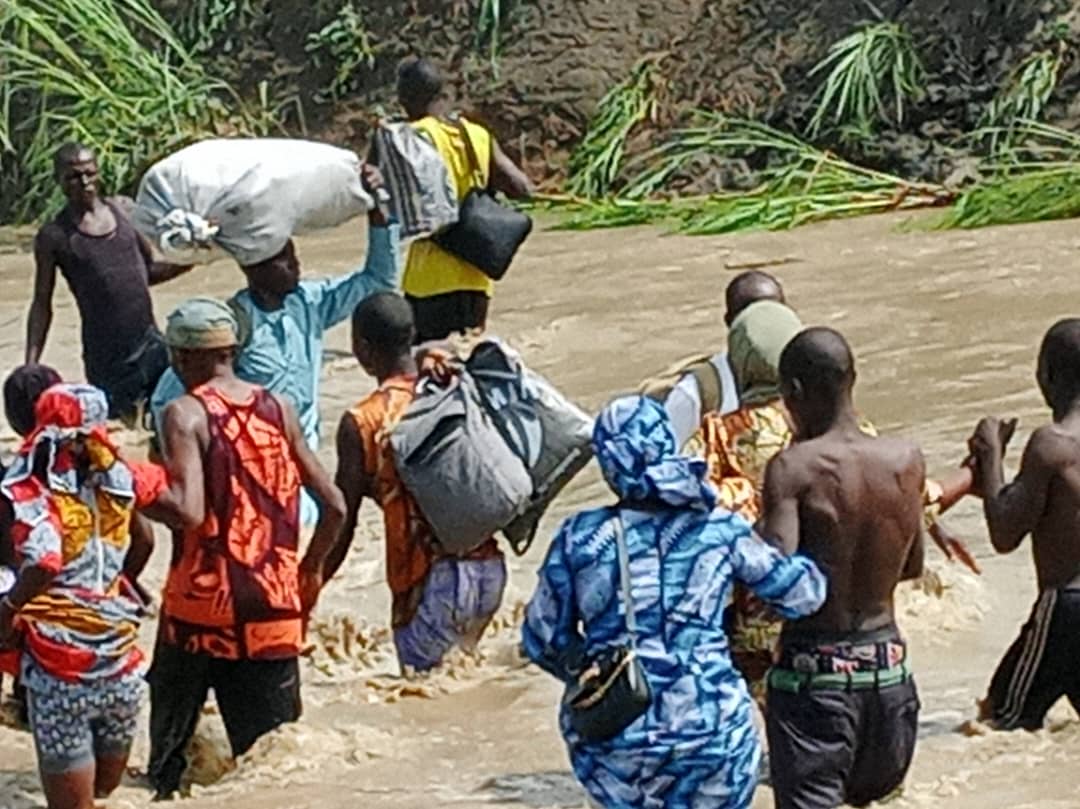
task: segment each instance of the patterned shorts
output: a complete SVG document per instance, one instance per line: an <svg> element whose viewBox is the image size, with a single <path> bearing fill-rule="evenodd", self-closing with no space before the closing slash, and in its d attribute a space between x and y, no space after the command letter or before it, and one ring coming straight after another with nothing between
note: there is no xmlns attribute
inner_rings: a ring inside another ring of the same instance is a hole
<svg viewBox="0 0 1080 809"><path fill-rule="evenodd" d="M484 560L443 559L436 562L429 573L416 614L408 625L394 631L394 641L401 666L420 672L427 671L440 665L445 655L457 646L471 651L500 606L507 580L506 560L501 557Z"/></svg>
<svg viewBox="0 0 1080 809"><path fill-rule="evenodd" d="M130 750L136 731L136 722L145 684L139 675L129 675L92 685L68 683L38 671L32 677L33 685L28 691L30 721L41 771L47 774L61 774L89 767L99 757L126 755Z"/></svg>

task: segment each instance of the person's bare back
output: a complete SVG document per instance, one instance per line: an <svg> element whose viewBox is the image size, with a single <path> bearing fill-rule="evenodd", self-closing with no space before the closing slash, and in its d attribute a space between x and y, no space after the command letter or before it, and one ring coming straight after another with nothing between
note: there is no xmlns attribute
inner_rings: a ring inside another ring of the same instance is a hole
<svg viewBox="0 0 1080 809"><path fill-rule="evenodd" d="M818 614L788 625L788 632L836 635L874 631L893 624L893 593L899 581L922 574L922 491L925 467L920 449L904 440L869 437L856 428L831 431L820 437L795 444L775 461L769 472L766 499L795 496L798 502L798 544L795 549L812 557L827 574L830 584L827 602Z"/></svg>
<svg viewBox="0 0 1080 809"><path fill-rule="evenodd" d="M912 758L917 735L918 695L907 660L906 645L895 623L893 597L898 582L922 573L924 461L918 447L907 441L869 436L863 432L851 398L855 379L854 358L843 336L829 329L814 328L800 333L784 350L780 362L781 390L794 427L795 443L771 461L766 473L760 534L789 553L804 553L820 567L829 581L826 603L816 615L784 624L774 667L770 670L766 714L776 809L832 809L844 803L862 807L886 796L902 783Z"/></svg>

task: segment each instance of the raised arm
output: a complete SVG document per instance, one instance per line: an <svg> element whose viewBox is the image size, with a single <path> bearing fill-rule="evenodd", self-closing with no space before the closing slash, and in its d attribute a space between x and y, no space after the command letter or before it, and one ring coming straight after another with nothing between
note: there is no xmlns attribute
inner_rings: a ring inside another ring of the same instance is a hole
<svg viewBox="0 0 1080 809"><path fill-rule="evenodd" d="M505 153L496 140L492 139L490 174L489 186L494 190L500 191L512 199L527 199L532 196L533 191L531 183L525 174Z"/></svg>
<svg viewBox="0 0 1080 809"><path fill-rule="evenodd" d="M192 270L194 265L180 265L156 260L151 242L140 232L136 231L140 247L147 269L148 285L154 286L174 279ZM116 209L130 220L135 207L135 202L130 197L118 196L111 199Z"/></svg>
<svg viewBox="0 0 1080 809"><path fill-rule="evenodd" d="M1050 485L1068 450L1075 450L1071 445L1063 448L1062 439L1053 426L1041 428L1033 434L1024 452L1019 473L1012 483L1004 484L1004 449L998 437L999 431L996 419L983 419L971 441L971 448L977 464L977 484L984 501L984 511L992 545L1000 553L1009 553L1020 545L1024 537L1034 529L1046 508Z"/></svg>
<svg viewBox="0 0 1080 809"><path fill-rule="evenodd" d="M365 470L365 460L363 443L355 419L346 412L339 425L336 444L338 461L335 483L344 495L345 507L344 522L332 549L326 559L323 574L324 582L332 579L343 563L354 540L359 511L364 497L373 495L372 484ZM322 520L315 533L320 532Z"/></svg>
<svg viewBox="0 0 1080 809"><path fill-rule="evenodd" d="M36 235L34 246L35 272L32 299L28 315L25 354L24 360L28 364L38 363L43 352L53 317L52 304L56 281L57 255L54 239L47 226Z"/></svg>

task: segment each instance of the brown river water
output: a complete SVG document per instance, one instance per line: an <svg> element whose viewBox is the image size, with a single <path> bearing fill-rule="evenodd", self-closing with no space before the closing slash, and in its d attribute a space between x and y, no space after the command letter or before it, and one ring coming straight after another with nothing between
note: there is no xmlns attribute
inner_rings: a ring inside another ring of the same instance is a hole
<svg viewBox="0 0 1080 809"><path fill-rule="evenodd" d="M859 360L858 405L883 431L911 436L924 446L931 474L958 462L975 421L984 414L1019 415L1022 427L1008 460L1015 465L1023 439L1048 416L1034 385L1034 360L1041 334L1057 317L1080 312L1080 234L1072 222L951 233L898 232L901 219L882 217L814 226L787 233L692 239L643 229L583 233L537 232L498 291L490 330L520 348L529 363L591 410L682 356L723 346L722 289L737 270L764 265L780 276L805 322L837 327L853 342ZM514 560L505 611L483 646L483 660L461 659L424 681L399 680L386 630L389 598L382 576L380 517L374 505L365 505L353 554L322 598L312 639L316 649L304 664L305 719L272 735L230 771L221 721L208 709L198 735L193 768L199 782L184 806L241 808L366 806L408 809L440 805L537 809L584 806L556 728L557 684L516 658L517 625L548 538L562 517L577 508L605 501L607 491L591 468L556 502L531 553ZM966 501L948 519L953 530L968 539L985 570L979 579L947 563L931 548L927 580L900 593L900 622L910 640L923 702L920 745L904 795L891 806L960 809L1054 809L1080 806L1080 786L1071 763L1080 758L1080 724L1066 703L1055 708L1047 730L1036 734L988 734L957 729L973 716L996 662L1024 620L1034 597L1033 571L1026 546L1010 557L995 558L976 503ZM33 275L30 255L11 251L0 256L0 345L5 375L21 358L24 315ZM347 353L347 326L331 332L323 375L323 435L331 436L341 412L372 386ZM5 724L0 727L0 809L42 806L31 740ZM298 241L305 271L313 276L341 273L363 261L363 227L351 226ZM243 282L238 270L221 262L154 291L159 320L191 293L228 295ZM80 372L77 313L66 290L58 290L55 321L45 359L74 379ZM150 795L134 778L105 805L119 809L149 806ZM162 534L147 583L159 584L168 558ZM147 742L140 738L131 764L144 766ZM768 789L761 787L755 807L772 806ZM149 620L142 633L149 651L154 625ZM124 440L139 448L142 438L129 433Z"/></svg>

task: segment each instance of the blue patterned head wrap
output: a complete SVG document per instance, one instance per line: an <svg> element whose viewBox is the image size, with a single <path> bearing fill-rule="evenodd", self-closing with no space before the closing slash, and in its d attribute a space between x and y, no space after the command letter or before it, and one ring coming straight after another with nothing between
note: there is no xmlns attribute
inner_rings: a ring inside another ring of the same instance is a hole
<svg viewBox="0 0 1080 809"><path fill-rule="evenodd" d="M655 400L641 396L626 396L616 400L606 407L597 420L593 441L599 465L608 484L622 500L632 502L661 502L674 507L690 507L708 511L716 506L716 494L707 482L707 464L703 461L678 454L675 437L666 412Z"/></svg>

